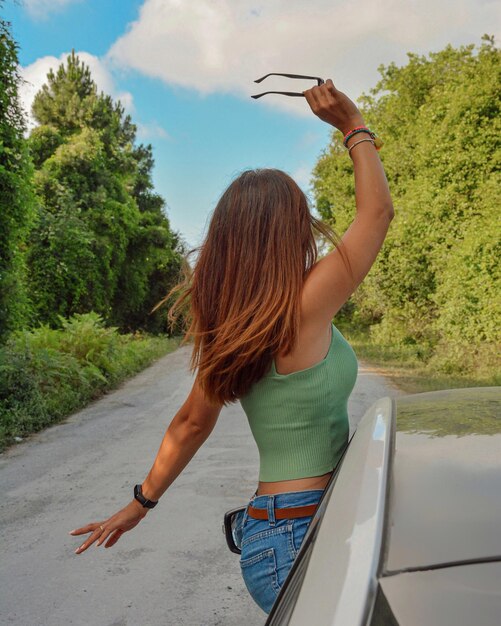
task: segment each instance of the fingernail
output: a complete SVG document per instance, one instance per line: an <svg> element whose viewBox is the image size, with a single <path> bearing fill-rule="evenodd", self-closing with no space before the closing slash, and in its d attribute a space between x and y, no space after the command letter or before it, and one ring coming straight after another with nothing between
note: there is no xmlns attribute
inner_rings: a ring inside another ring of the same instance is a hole
<svg viewBox="0 0 501 626"><path fill-rule="evenodd" d="M80 552L80 548L78 548L75 550L75 554L78 554Z"/></svg>
<svg viewBox="0 0 501 626"><path fill-rule="evenodd" d="M67 534L73 534L75 531L75 529L68 532L70 533Z"/></svg>

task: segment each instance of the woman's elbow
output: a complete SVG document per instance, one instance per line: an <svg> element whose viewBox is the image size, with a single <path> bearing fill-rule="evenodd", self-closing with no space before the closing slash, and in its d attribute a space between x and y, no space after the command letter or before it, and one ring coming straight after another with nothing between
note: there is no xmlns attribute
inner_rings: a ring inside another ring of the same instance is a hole
<svg viewBox="0 0 501 626"><path fill-rule="evenodd" d="M393 205L391 201L385 202L381 202L374 206L372 210L372 215L378 222L382 222L387 223L391 222L395 214Z"/></svg>
<svg viewBox="0 0 501 626"><path fill-rule="evenodd" d="M191 439L206 439L212 431L218 419L219 411L215 412L207 412L201 413L195 412L190 414L184 422L184 428L185 436Z"/></svg>
<svg viewBox="0 0 501 626"><path fill-rule="evenodd" d="M390 222L391 222L394 217L395 213L393 205L391 198L388 199L388 200L380 203L377 212L379 217Z"/></svg>
<svg viewBox="0 0 501 626"><path fill-rule="evenodd" d="M389 205L388 203L386 210L387 210L387 216L389 221L391 222L393 219L395 215L393 204L390 199Z"/></svg>

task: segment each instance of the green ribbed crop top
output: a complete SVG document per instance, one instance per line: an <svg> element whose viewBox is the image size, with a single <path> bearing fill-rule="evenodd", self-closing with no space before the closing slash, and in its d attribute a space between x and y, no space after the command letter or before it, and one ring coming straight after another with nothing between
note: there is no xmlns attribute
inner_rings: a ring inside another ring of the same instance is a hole
<svg viewBox="0 0 501 626"><path fill-rule="evenodd" d="M260 462L259 480L267 482L302 478L323 475L334 468L348 439L349 429L347 402L356 380L358 368L357 359L351 347L333 323L331 341L327 354L323 360L308 368L287 374L278 374L273 360L269 370L240 400L259 450Z"/></svg>

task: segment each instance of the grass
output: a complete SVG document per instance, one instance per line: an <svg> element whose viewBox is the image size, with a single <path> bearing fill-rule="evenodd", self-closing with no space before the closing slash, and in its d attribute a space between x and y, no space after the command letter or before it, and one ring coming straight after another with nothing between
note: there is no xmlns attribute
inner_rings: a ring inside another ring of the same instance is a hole
<svg viewBox="0 0 501 626"><path fill-rule="evenodd" d="M181 337L153 336L137 332L133 334L119 334L116 328L105 327L100 316L94 313L74 316L68 320L61 319L62 329L52 329L46 326L30 331L19 331L11 335L6 344L0 347L0 451L36 432L63 419L109 391L162 356L177 349Z"/></svg>
<svg viewBox="0 0 501 626"><path fill-rule="evenodd" d="M501 385L501 378L500 369L482 367L470 368L463 373L456 371L452 373L433 365L441 360L430 358L426 350L417 345L381 345L374 342L367 331L354 330L344 326L340 328L360 359L381 370L382 374L390 379L398 388L407 393L416 393L454 388L494 386Z"/></svg>
<svg viewBox="0 0 501 626"><path fill-rule="evenodd" d="M155 336L139 333L124 335L118 333L116 328L105 327L99 314L74 315L69 321L61 318L62 329L54 329L44 326L34 330L14 333L0 349L0 451L36 432L63 419L114 388L164 355L176 349L181 341L180 337ZM338 321L337 325L351 344L359 358L377 368L405 393L416 393L442 389L501 385L501 368L496 367L497 353L489 348L481 354L436 353L417 345L382 345L374 340L367 331L351 328ZM469 360L469 364L462 372L457 363Z"/></svg>

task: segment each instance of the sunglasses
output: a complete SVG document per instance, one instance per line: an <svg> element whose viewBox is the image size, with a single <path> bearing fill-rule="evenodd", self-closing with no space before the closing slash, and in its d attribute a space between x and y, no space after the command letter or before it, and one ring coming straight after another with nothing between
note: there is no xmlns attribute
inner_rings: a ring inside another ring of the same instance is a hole
<svg viewBox="0 0 501 626"><path fill-rule="evenodd" d="M254 82L259 83L265 79L270 76L280 76L288 78L297 79L309 79L317 81L318 86L324 84L324 80L322 78L311 76L293 74L277 73L270 73L266 75L254 81ZM254 99L257 99L265 95L272 94L276 94L295 97L304 97L304 93L300 92L271 91L267 91L262 93L250 96Z"/></svg>
<svg viewBox="0 0 501 626"><path fill-rule="evenodd" d="M225 513L222 529L225 536L228 547L230 551L237 554L241 554L242 532L242 526L243 516L246 506L233 509Z"/></svg>

